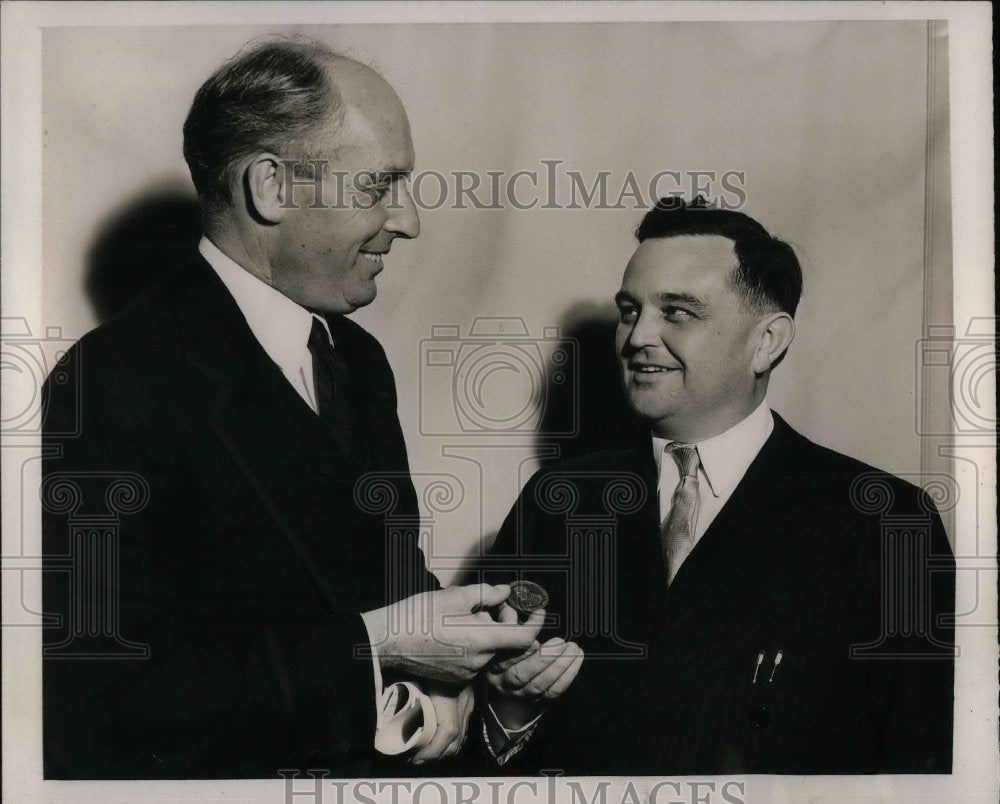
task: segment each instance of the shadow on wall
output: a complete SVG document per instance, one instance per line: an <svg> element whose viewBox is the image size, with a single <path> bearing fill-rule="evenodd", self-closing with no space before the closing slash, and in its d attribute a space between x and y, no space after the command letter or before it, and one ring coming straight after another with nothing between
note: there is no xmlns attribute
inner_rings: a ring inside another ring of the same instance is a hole
<svg viewBox="0 0 1000 804"><path fill-rule="evenodd" d="M535 440L536 456L543 467L598 450L648 443L649 427L638 419L629 408L621 385L619 365L615 342L618 313L614 305L581 302L572 306L561 318L558 334L565 344L555 349L553 355L570 353L570 360L550 361L546 373L542 414ZM476 583L482 580L475 568L480 547L474 545L454 580L455 584ZM486 533L482 539L482 548L488 551L495 540L497 533ZM559 450L555 458L549 454L552 446Z"/></svg>
<svg viewBox="0 0 1000 804"><path fill-rule="evenodd" d="M179 258L193 254L201 234L199 207L193 193L169 188L147 191L113 214L101 227L88 253L84 288L98 321L102 323L113 317L168 271Z"/></svg>
<svg viewBox="0 0 1000 804"><path fill-rule="evenodd" d="M621 386L619 362L615 345L615 332L619 315L613 304L581 302L570 308L560 322L560 336L566 340L575 358L558 365L550 364L546 381L546 401L536 441L540 461L549 462L576 457L593 451L623 446L648 436L648 428L630 411ZM546 459L542 447L558 445L560 455L555 459Z"/></svg>

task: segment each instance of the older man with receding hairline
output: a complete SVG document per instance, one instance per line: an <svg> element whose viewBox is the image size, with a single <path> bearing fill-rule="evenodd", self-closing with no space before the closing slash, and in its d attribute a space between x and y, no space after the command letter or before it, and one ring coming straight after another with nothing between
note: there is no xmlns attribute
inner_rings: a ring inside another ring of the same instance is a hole
<svg viewBox="0 0 1000 804"><path fill-rule="evenodd" d="M317 769L344 776L413 772L407 764L379 764L374 744L384 683L409 678L428 696L434 736L406 756L416 763L453 755L463 742L473 701L471 681L498 649L519 652L532 645L542 614L525 623L497 622L483 609L503 604L508 587L481 585L442 589L425 567L414 528L399 532L355 500L356 485L372 474L393 487L394 517L417 522L418 510L397 413L393 374L378 340L345 316L376 299L376 280L395 241L419 236L418 213L405 185L415 159L406 112L392 87L371 69L309 40L285 39L256 44L225 64L198 90L184 126L184 153L202 206L203 236L198 249L120 315L87 335L70 350L71 383L46 383L45 482L70 481L80 490L81 514L97 514L104 500L101 478L138 478L149 493L144 508L122 515L110 581L113 629L90 628L103 604L79 592L99 585L100 568L62 570L75 548L65 510L49 506L44 520L45 610L61 619L44 637L44 768L47 779L98 779L276 777L280 771ZM61 435L79 410L82 424L76 438Z"/></svg>

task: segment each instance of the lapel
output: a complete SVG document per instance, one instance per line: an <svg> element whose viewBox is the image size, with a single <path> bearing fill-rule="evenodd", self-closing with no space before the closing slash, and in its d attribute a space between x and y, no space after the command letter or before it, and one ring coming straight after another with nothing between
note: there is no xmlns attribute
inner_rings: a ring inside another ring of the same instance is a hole
<svg viewBox="0 0 1000 804"><path fill-rule="evenodd" d="M615 715L625 722L647 710L653 714L712 682L734 657L740 657L743 644L758 637L762 628L768 628L770 616L783 595L811 574L802 571L814 555L804 526L796 515L796 433L775 413L775 429L720 512L685 561L669 588L665 585L659 554L659 510L637 523L636 539L650 556L655 545L657 561L635 576L646 578L645 600L657 602L649 635L650 658L644 671L634 676L634 691Z"/></svg>
<svg viewBox="0 0 1000 804"><path fill-rule="evenodd" d="M714 583L719 577L727 579L726 589L742 595L752 593L750 585L758 580L758 575L772 573L783 561L782 555L790 537L789 526L793 520L794 506L788 498L794 478L789 477L789 459L793 430L775 413L774 429L732 494L683 564L669 588L668 597L673 606L679 605Z"/></svg>
<svg viewBox="0 0 1000 804"><path fill-rule="evenodd" d="M645 648L666 607L665 579L659 569L662 565L658 522L657 471L649 440L598 453L591 462L566 467L565 481L579 491L572 513L545 514L539 523L530 514L518 522L517 530L524 535L526 545L535 545L538 535L550 529L554 539L541 550L531 546L528 551L568 557L571 570L550 571L548 577L539 576L537 581L556 590L554 598L573 610L563 612L573 637L584 640L591 655L606 657L636 656L636 646ZM643 503L635 510L622 513L610 491L617 476L638 477L643 490ZM596 526L602 529L610 525L614 532L612 552L593 553L595 543L586 538L569 540L569 531L590 531ZM526 511L537 512L538 499L534 499ZM561 468L553 468L551 477L560 477ZM509 544L516 551L526 548ZM614 635L606 629L613 625Z"/></svg>
<svg viewBox="0 0 1000 804"><path fill-rule="evenodd" d="M404 450L402 432L399 426L391 374L381 350L373 348L371 337L345 316L327 315L326 319L335 343L335 348L346 364L351 383L352 409L367 445L367 462L369 470L387 470L409 472Z"/></svg>
<svg viewBox="0 0 1000 804"><path fill-rule="evenodd" d="M646 488L646 502L637 512L620 520L620 535L618 541L618 562L623 571L619 573L620 583L626 580L629 585L622 597L622 619L629 623L628 627L639 641L645 643L661 618L660 614L667 609L667 591L665 573L662 569L658 491L658 473L651 445L647 437L642 445L636 447L621 468L638 472Z"/></svg>
<svg viewBox="0 0 1000 804"><path fill-rule="evenodd" d="M187 361L214 385L210 422L212 430L328 603L338 609L341 596L330 582L331 557L345 548L345 528L334 530L323 525L350 517L353 479L346 477L333 434L306 404L259 345L230 294L212 268L201 257L179 266L173 280L178 317Z"/></svg>

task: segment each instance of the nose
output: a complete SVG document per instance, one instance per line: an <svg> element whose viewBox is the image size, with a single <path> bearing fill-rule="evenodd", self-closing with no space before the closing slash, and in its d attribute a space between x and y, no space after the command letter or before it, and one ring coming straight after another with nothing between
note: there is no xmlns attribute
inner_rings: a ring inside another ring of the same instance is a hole
<svg viewBox="0 0 1000 804"><path fill-rule="evenodd" d="M388 217L384 226L386 230L397 236L412 239L418 237L420 232L419 217L416 206L408 188L407 178L400 178L399 183L398 203L390 205Z"/></svg>
<svg viewBox="0 0 1000 804"><path fill-rule="evenodd" d="M653 347L660 343L659 330L657 323L657 311L651 308L646 308L638 316L635 322L630 325L624 324L619 325L625 327L631 326L625 339L626 349L633 351L638 351L646 347Z"/></svg>

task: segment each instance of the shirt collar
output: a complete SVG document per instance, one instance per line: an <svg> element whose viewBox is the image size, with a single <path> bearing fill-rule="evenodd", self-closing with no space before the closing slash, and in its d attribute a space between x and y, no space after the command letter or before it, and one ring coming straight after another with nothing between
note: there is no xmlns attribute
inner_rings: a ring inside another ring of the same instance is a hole
<svg viewBox="0 0 1000 804"><path fill-rule="evenodd" d="M329 329L326 321L298 304L236 263L203 235L198 246L199 252L217 273L233 297L244 316L253 334L270 358L285 371L298 369L308 355L308 341L314 318L321 321L329 336Z"/></svg>
<svg viewBox="0 0 1000 804"><path fill-rule="evenodd" d="M764 399L751 414L723 433L692 445L697 447L701 470L708 481L713 497L731 494L770 435L773 429L773 415ZM653 447L657 462L658 476L664 451L673 441L653 435Z"/></svg>

